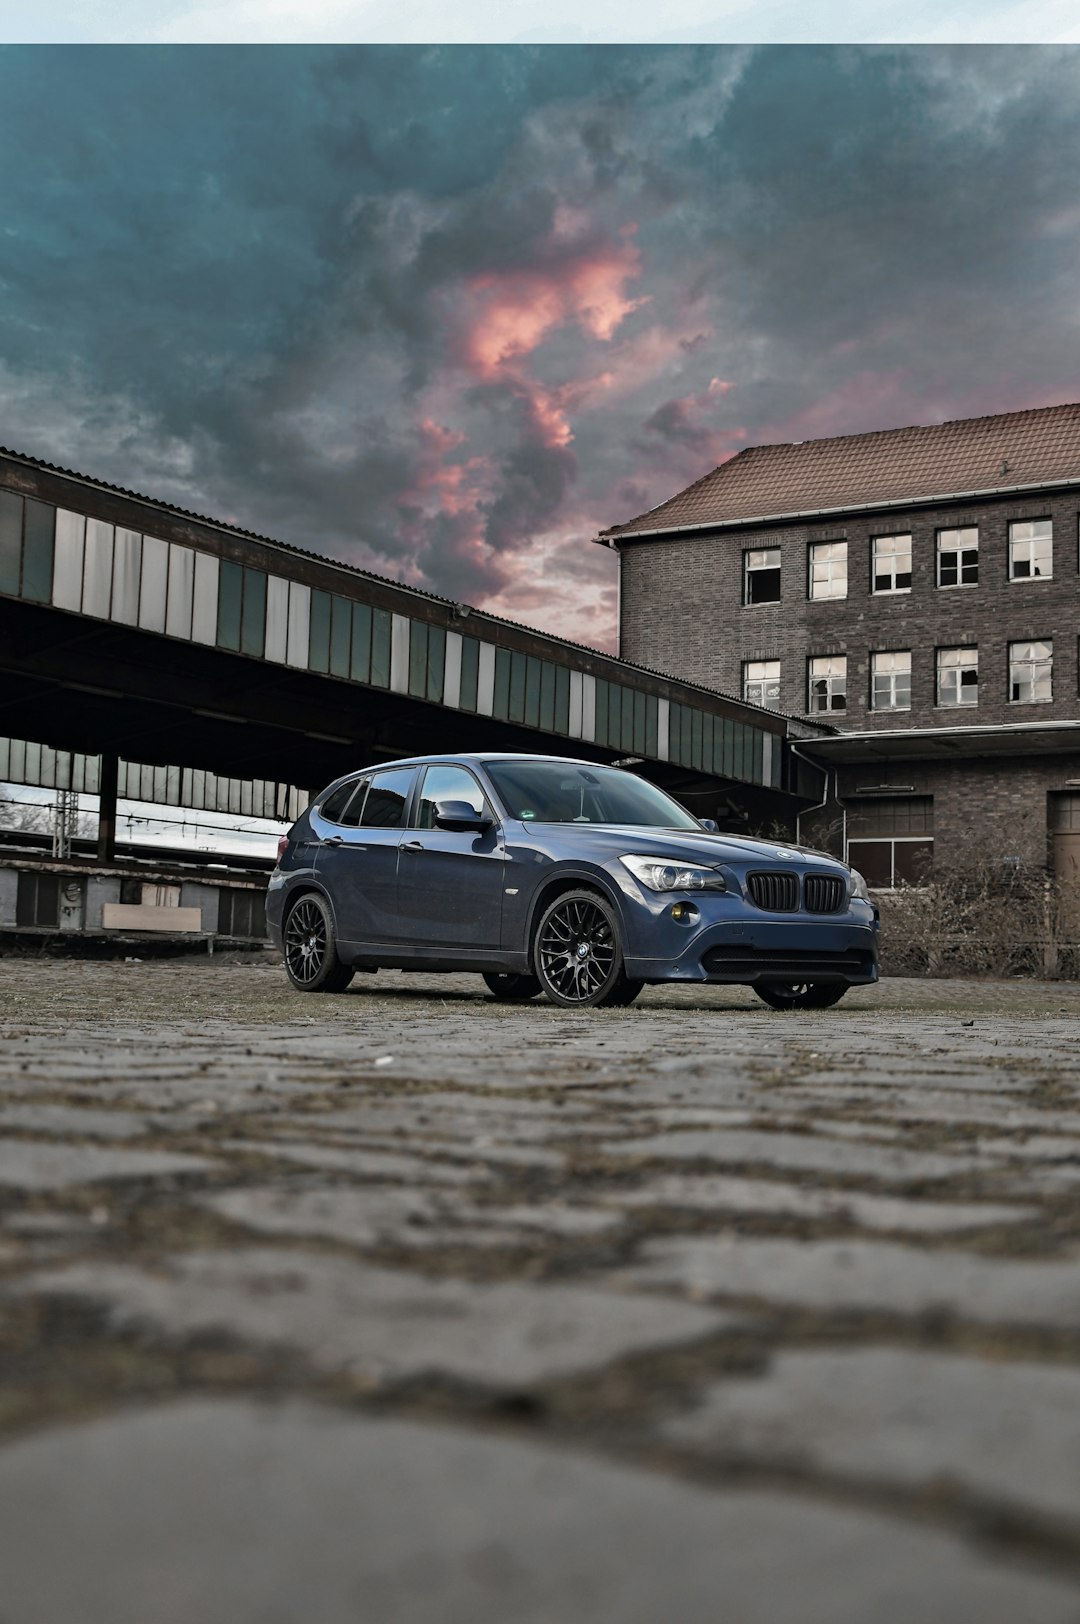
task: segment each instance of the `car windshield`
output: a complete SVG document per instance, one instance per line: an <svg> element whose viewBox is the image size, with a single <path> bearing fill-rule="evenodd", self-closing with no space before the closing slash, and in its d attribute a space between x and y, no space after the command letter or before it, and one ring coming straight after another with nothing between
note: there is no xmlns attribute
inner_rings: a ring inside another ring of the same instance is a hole
<svg viewBox="0 0 1080 1624"><path fill-rule="evenodd" d="M487 771L510 815L524 821L564 823L631 825L701 832L701 826L685 809L654 785L621 770L600 766L588 766L572 762L516 760L485 763Z"/></svg>

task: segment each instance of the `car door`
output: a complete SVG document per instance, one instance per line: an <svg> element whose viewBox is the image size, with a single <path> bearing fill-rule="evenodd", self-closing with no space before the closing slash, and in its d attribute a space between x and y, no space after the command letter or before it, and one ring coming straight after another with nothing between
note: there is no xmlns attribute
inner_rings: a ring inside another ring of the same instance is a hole
<svg viewBox="0 0 1080 1624"><path fill-rule="evenodd" d="M398 851L405 823L405 814L416 773L416 768L387 768L366 776L360 794L349 803L337 824L319 823L320 843L316 857L316 874L330 895L335 911L340 942L356 948L402 941L397 904L397 873Z"/></svg>
<svg viewBox="0 0 1080 1624"><path fill-rule="evenodd" d="M480 950L499 949L505 860L501 827L478 782L467 768L449 764L432 764L425 769L410 827L401 840L398 873L398 906L403 927L417 945ZM491 816L492 824L484 831L455 831L436 827L435 808L438 801L464 801Z"/></svg>

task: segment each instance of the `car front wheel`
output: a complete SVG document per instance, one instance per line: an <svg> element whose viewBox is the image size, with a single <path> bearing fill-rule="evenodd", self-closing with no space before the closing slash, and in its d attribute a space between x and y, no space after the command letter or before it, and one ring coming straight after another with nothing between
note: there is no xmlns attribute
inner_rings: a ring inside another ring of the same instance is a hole
<svg viewBox="0 0 1080 1624"><path fill-rule="evenodd" d="M753 989L757 996L773 1009L782 1011L791 1010L822 1009L834 1005L848 992L847 984L834 982L800 983L765 982L754 985Z"/></svg>
<svg viewBox="0 0 1080 1624"><path fill-rule="evenodd" d="M550 904L540 919L534 939L533 961L536 974L548 998L561 1007L625 1007L638 994L642 984L625 977L618 921L613 908L599 894L585 889L563 894Z"/></svg>
<svg viewBox="0 0 1080 1624"><path fill-rule="evenodd" d="M311 893L301 897L289 913L284 928L284 963L289 980L296 989L305 992L336 993L343 991L352 982L354 971L338 959L332 915L328 905L319 894Z"/></svg>

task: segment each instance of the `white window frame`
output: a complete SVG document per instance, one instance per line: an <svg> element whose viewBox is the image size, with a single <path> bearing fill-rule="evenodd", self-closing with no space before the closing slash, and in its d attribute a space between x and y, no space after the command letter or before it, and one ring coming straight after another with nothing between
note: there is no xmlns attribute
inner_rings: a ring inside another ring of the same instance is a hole
<svg viewBox="0 0 1080 1624"><path fill-rule="evenodd" d="M813 600L834 600L846 598L848 594L848 541L838 540L813 542L809 544L807 588L808 597Z"/></svg>
<svg viewBox="0 0 1080 1624"><path fill-rule="evenodd" d="M751 598L749 588L752 575L757 573L776 570L778 578L778 585L782 592L782 578L780 573L782 569L781 550L779 546L744 550L743 557L743 606L760 607L764 603L780 602L780 596L756 602ZM775 557L775 563L763 561ZM764 562L752 562L760 559Z"/></svg>
<svg viewBox="0 0 1080 1624"><path fill-rule="evenodd" d="M979 665L978 650L975 646L938 648L936 652L936 706L944 708L970 708L978 705L978 677ZM974 679L964 680L968 673L974 673Z"/></svg>
<svg viewBox="0 0 1080 1624"><path fill-rule="evenodd" d="M1010 521L1008 528L1008 580L1015 581L1049 580L1053 578L1053 522L1049 517L1035 520Z"/></svg>
<svg viewBox="0 0 1080 1624"><path fill-rule="evenodd" d="M1008 703L1013 704L1036 704L1053 702L1053 638L1012 641L1008 645ZM1030 695L1024 694L1014 697L1014 689L1018 684L1030 688ZM1045 693L1038 692L1040 685L1045 686ZM1036 650L1046 650L1043 655L1036 654Z"/></svg>
<svg viewBox="0 0 1080 1624"><path fill-rule="evenodd" d="M965 526L938 530L936 537L936 579L938 590L954 590L978 585L980 540L978 526ZM942 566L943 554L948 553L956 554L956 582L944 582L942 578ZM970 570L972 566L962 563L962 554L975 552L975 579L966 581L962 577L965 568ZM974 536L974 545L963 546L959 538ZM954 545L943 546L945 537L958 539Z"/></svg>
<svg viewBox="0 0 1080 1624"><path fill-rule="evenodd" d="M777 659L743 661L742 668L743 701L771 709L780 709L781 662Z"/></svg>
<svg viewBox="0 0 1080 1624"><path fill-rule="evenodd" d="M875 536L871 538L871 589L873 595L887 595L908 594L911 590L912 560L912 535L908 533ZM879 575L892 581L890 586L878 586ZM897 570L897 563L906 556L907 570ZM902 575L907 575L907 585L897 585L897 578ZM898 550L897 543L906 543L906 549ZM889 564L889 568L882 570L882 563Z"/></svg>
<svg viewBox="0 0 1080 1624"><path fill-rule="evenodd" d="M877 712L890 712L909 711L911 707L911 650L889 650L871 653L871 710ZM900 703L897 696L902 691L898 678L907 678L906 702ZM888 702L879 702L879 692L888 693ZM890 663L906 659L906 666ZM887 679L879 684L879 678Z"/></svg>
<svg viewBox="0 0 1080 1624"><path fill-rule="evenodd" d="M820 655L809 657L807 671L807 715L824 715L846 711L847 685L847 655ZM814 683L824 683L824 705L815 705ZM840 668L815 672L816 665ZM839 706L833 702L837 697L843 701Z"/></svg>

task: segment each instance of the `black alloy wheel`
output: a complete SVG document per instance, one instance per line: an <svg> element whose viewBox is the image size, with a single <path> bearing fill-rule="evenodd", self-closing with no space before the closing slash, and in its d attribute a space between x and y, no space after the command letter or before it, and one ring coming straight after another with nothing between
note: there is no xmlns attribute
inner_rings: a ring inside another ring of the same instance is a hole
<svg viewBox="0 0 1080 1624"><path fill-rule="evenodd" d="M848 990L847 983L838 982L765 982L754 984L753 990L759 998L773 1009L782 1011L828 1008L838 1003Z"/></svg>
<svg viewBox="0 0 1080 1624"><path fill-rule="evenodd" d="M328 906L320 895L309 893L300 898L288 915L283 934L285 968L291 984L300 991L334 993L343 991L353 979L353 970L337 958L332 917Z"/></svg>
<svg viewBox="0 0 1080 1624"><path fill-rule="evenodd" d="M504 973L484 973L483 978L489 990L498 1001L513 1002L526 1002L538 996L543 990L540 979L526 974Z"/></svg>
<svg viewBox="0 0 1080 1624"><path fill-rule="evenodd" d="M566 1007L616 1007L628 1005L641 989L641 983L629 980L624 973L617 918L611 906L594 891L580 890L560 895L543 913L535 934L533 960L539 981L551 1002Z"/></svg>

